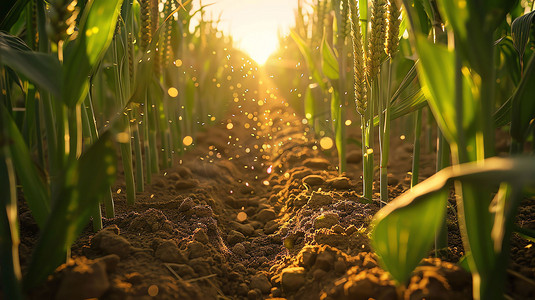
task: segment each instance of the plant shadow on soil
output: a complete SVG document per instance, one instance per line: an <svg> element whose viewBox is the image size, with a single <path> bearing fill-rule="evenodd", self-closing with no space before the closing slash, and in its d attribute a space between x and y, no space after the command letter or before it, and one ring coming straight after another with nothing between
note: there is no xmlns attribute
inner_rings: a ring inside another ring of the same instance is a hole
<svg viewBox="0 0 535 300"><path fill-rule="evenodd" d="M72 249L72 260L58 268L45 284L32 292L30 299L265 299L272 298L313 299L471 299L471 275L455 264L464 252L451 209L448 221L450 248L441 252L442 259L433 258L433 253L418 267L404 289L399 289L378 264L377 258L370 249L368 237L370 220L379 208L377 203L369 203L361 199L361 157L359 149L350 147L348 153L348 173L338 176L335 150L321 151L311 130L279 99L261 105L247 97L229 113L229 120L198 134L195 149L183 155L175 166L154 177L143 193L138 193L136 205L127 207L121 175L113 189L116 206L116 218L103 220L105 229L95 234L87 227ZM516 299L535 298L535 251L529 242L514 235L507 293ZM389 185L390 199L394 198L409 188L412 148L410 142L392 139ZM37 227L26 207L21 202L21 263L25 268L37 237ZM524 227L535 229L534 213L535 201L525 200L518 216ZM421 155L422 179L434 173L434 155L429 152ZM454 210L454 201L450 199L450 205Z"/></svg>

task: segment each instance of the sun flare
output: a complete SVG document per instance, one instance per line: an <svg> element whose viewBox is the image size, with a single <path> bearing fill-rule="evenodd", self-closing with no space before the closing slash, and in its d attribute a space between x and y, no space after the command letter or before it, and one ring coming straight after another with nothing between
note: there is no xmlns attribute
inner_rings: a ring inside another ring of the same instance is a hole
<svg viewBox="0 0 535 300"><path fill-rule="evenodd" d="M288 34L290 28L294 23L294 11L297 6L297 1L279 0L213 0L211 5L207 5L205 9L205 17L211 19L220 19L219 27L224 33L232 36L238 47L248 54L259 64L263 65L268 58L278 47L278 38L279 34ZM210 3L203 1L203 5Z"/></svg>

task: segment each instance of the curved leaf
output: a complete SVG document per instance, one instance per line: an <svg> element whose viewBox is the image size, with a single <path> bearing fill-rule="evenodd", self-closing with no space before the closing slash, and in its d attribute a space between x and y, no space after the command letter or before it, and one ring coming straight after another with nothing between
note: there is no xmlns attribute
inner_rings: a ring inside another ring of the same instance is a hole
<svg viewBox="0 0 535 300"><path fill-rule="evenodd" d="M16 23L27 4L28 4L29 0L19 0L17 1L12 1L12 5L8 10L7 7L2 7L2 11L0 21L1 19L0 26L0 31L9 31L12 26Z"/></svg>
<svg viewBox="0 0 535 300"><path fill-rule="evenodd" d="M514 188L518 189L535 183L535 159L530 157L502 158L495 157L476 163L469 163L444 169L428 179L417 185L411 190L395 199L378 212L373 218L372 244L383 265L396 281L403 283L407 282L412 271L427 254L433 242L436 230L445 216L446 203L449 192L449 184L455 180L479 186L495 186L503 182L511 183ZM477 199L465 199L465 201L482 201Z"/></svg>
<svg viewBox="0 0 535 300"><path fill-rule="evenodd" d="M310 49L304 40L294 31L290 29L290 35L297 45L300 51L304 58L312 77L324 90L325 86L323 83L323 79L316 66L312 53Z"/></svg>
<svg viewBox="0 0 535 300"><path fill-rule="evenodd" d="M521 59L523 58L526 47L530 34L531 27L534 21L535 15L535 11L531 12L523 15L517 18L512 22L511 27L511 33L513 41L514 46L518 53Z"/></svg>
<svg viewBox="0 0 535 300"><path fill-rule="evenodd" d="M95 206L99 203L100 199L107 194L116 174L115 153L111 140L111 133L108 131L83 154L78 161L74 161L67 167L63 176L63 186L54 202L54 206L40 237L24 280L25 288L32 288L39 284L58 266L65 260L67 251L83 229L87 224Z"/></svg>
<svg viewBox="0 0 535 300"><path fill-rule="evenodd" d="M535 101L533 101L533 95L535 95L535 71L535 54L530 59L528 64L525 70L524 75L517 89L511 99L511 108L512 112L511 119L511 136L519 142L525 141L528 129L533 118L535 118Z"/></svg>
<svg viewBox="0 0 535 300"><path fill-rule="evenodd" d="M6 34L0 33L0 63L9 67L19 74L23 76L41 88L50 92L54 97L60 97L61 85L60 79L62 72L62 68L57 58L50 54L29 51L29 48L25 45L23 41L15 37Z"/></svg>
<svg viewBox="0 0 535 300"><path fill-rule="evenodd" d="M49 205L50 201L50 194L43 178L31 159L31 155L17 126L7 111L4 105L0 105L0 115L2 119L2 125L7 131L9 140L2 142L8 143L15 168L19 179L22 185L26 200L34 218L41 229L44 227L50 211Z"/></svg>
<svg viewBox="0 0 535 300"><path fill-rule="evenodd" d="M64 64L65 71L63 75L63 89L62 91L63 101L70 107L80 103L83 101L88 90L88 77L93 68L98 64L111 42L115 30L116 24L120 9L123 0L95 0L87 3L84 10L84 14L81 19L78 38L66 49Z"/></svg>
<svg viewBox="0 0 535 300"><path fill-rule="evenodd" d="M337 80L339 77L339 73L338 62L335 55L333 51L324 38L321 49L322 57L322 70L324 75L328 78L332 80Z"/></svg>

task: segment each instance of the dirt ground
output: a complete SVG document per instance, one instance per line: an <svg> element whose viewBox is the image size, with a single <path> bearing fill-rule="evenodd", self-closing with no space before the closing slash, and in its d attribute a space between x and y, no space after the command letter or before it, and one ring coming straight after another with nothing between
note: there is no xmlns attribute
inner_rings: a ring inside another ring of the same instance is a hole
<svg viewBox="0 0 535 300"><path fill-rule="evenodd" d="M379 208L377 202L369 203L361 198L361 154L357 146L350 145L348 151L348 172L342 176L338 175L335 149L322 150L316 136L278 95L276 89L265 80L256 93L251 93L232 107L226 120L198 134L194 148L175 161L175 166L154 177L143 193L138 193L135 206L126 206L125 187L120 181L113 187L117 217L103 220L105 229L93 234L89 225L72 249L72 260L58 268L45 284L29 296L34 299L350 299L471 299L471 275L454 263L464 254L452 211L448 220L450 248L441 252L442 259L434 258L433 253L419 265L406 287L398 287L381 268L370 247L368 237L370 220ZM506 292L513 299L535 299L535 251L532 243L514 235ZM408 190L412 158L412 145L410 141L393 137L389 181L390 199ZM21 207L21 262L25 266L37 236L37 228L28 211ZM535 229L534 212L535 200L525 200L519 214L519 221L523 227ZM434 153L424 150L421 157L421 180L432 175L435 167ZM347 128L350 135L359 131L355 126Z"/></svg>

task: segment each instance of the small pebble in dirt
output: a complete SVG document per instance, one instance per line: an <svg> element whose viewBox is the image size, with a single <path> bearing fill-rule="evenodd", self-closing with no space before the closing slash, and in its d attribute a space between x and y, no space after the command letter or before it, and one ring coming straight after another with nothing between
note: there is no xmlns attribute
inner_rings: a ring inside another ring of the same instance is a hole
<svg viewBox="0 0 535 300"><path fill-rule="evenodd" d="M106 254L115 254L122 258L126 258L130 254L132 247L130 243L125 238L118 235L117 234L114 228L105 228L97 233L91 240L91 248L99 250Z"/></svg>
<svg viewBox="0 0 535 300"><path fill-rule="evenodd" d="M173 264L172 267L173 270L180 276L184 278L191 278L195 276L196 274L193 268L190 266L186 264Z"/></svg>
<svg viewBox="0 0 535 300"><path fill-rule="evenodd" d="M309 199L307 204L310 208L315 209L319 208L323 206L327 206L333 202L333 199L331 195L319 192L313 192Z"/></svg>
<svg viewBox="0 0 535 300"><path fill-rule="evenodd" d="M306 159L303 163L304 166L313 169L326 170L331 164L328 160L321 158L308 158L310 159Z"/></svg>
<svg viewBox="0 0 535 300"><path fill-rule="evenodd" d="M333 254L329 252L331 251L324 251L320 253L319 253L316 258L315 265L313 265L317 268L324 269L322 270L328 271L332 268L334 263L334 258Z"/></svg>
<svg viewBox="0 0 535 300"><path fill-rule="evenodd" d="M189 259L191 259L208 256L208 251L205 246L201 243L196 241L194 241L188 244L188 250L189 256L188 254Z"/></svg>
<svg viewBox="0 0 535 300"><path fill-rule="evenodd" d="M343 227L339 224L335 224L331 229L334 233L339 234L345 233L345 231Z"/></svg>
<svg viewBox="0 0 535 300"><path fill-rule="evenodd" d="M211 217L213 214L213 212L210 206L206 205L197 205L192 208L190 212L192 214L190 215L195 215L195 216L200 218L205 217Z"/></svg>
<svg viewBox="0 0 535 300"><path fill-rule="evenodd" d="M120 260L120 258L118 255L114 254L109 254L111 255L108 255L95 259L95 262L100 263L104 263L106 267L106 271L109 273L111 273L115 272L116 267Z"/></svg>
<svg viewBox="0 0 535 300"><path fill-rule="evenodd" d="M282 295L282 291L281 289L277 287L273 287L271 290L271 296L275 298L281 297Z"/></svg>
<svg viewBox="0 0 535 300"><path fill-rule="evenodd" d="M276 220L273 220L269 221L265 224L264 229L263 229L265 234L271 234L275 233L278 229L279 228L279 224Z"/></svg>
<svg viewBox="0 0 535 300"><path fill-rule="evenodd" d="M249 290L247 294L247 298L250 300L256 300L261 298L261 294L256 290Z"/></svg>
<svg viewBox="0 0 535 300"><path fill-rule="evenodd" d="M155 252L155 257L167 263L186 263L187 260L179 249L175 241L171 240L164 240L158 247Z"/></svg>
<svg viewBox="0 0 535 300"><path fill-rule="evenodd" d="M281 280L282 288L286 293L299 290L303 286L305 282L305 277L306 273L304 268L300 267L290 267L282 270Z"/></svg>
<svg viewBox="0 0 535 300"><path fill-rule="evenodd" d="M332 188L337 189L349 189L353 186L351 186L349 178L345 177L337 177L329 180L327 182Z"/></svg>
<svg viewBox="0 0 535 300"><path fill-rule="evenodd" d="M232 252L237 255L241 257L244 257L246 254L246 250L243 244L241 243L236 243L232 248Z"/></svg>
<svg viewBox="0 0 535 300"><path fill-rule="evenodd" d="M254 234L255 230L253 226L249 224L243 224L236 222L232 221L234 222L231 222L231 225L234 229L235 230L242 233L242 234L246 236L250 236Z"/></svg>
<svg viewBox="0 0 535 300"><path fill-rule="evenodd" d="M334 270L339 273L345 273L347 268L346 262L340 257L338 257L338 258L334 264Z"/></svg>
<svg viewBox="0 0 535 300"><path fill-rule="evenodd" d="M358 231L358 229L352 224L350 225L345 229L345 233L346 235L350 236L354 233Z"/></svg>
<svg viewBox="0 0 535 300"><path fill-rule="evenodd" d="M102 262L95 262L87 260L77 261L75 262L71 262L74 266L66 268L62 277L63 278L56 294L56 299L76 299L99 298L109 289L110 285L106 271L106 265Z"/></svg>
<svg viewBox="0 0 535 300"><path fill-rule="evenodd" d="M317 247L312 246L310 245L306 245L299 253L297 256L298 265L308 269L309 268L314 264L316 259L317 253Z"/></svg>
<svg viewBox="0 0 535 300"><path fill-rule="evenodd" d="M175 187L176 190L181 190L193 188L199 186L199 181L195 179L188 179L184 180L180 180L176 182Z"/></svg>
<svg viewBox="0 0 535 300"><path fill-rule="evenodd" d="M184 199L182 203L180 205L178 209L179 212L185 212L189 211L190 209L196 205L192 198L187 197L189 198Z"/></svg>
<svg viewBox="0 0 535 300"><path fill-rule="evenodd" d="M227 242L231 245L233 245L241 242L245 240L245 236L242 233L235 230L231 230L227 236Z"/></svg>
<svg viewBox="0 0 535 300"><path fill-rule="evenodd" d="M261 293L266 294L270 292L271 288L271 284L265 274L256 274L258 275L254 275L251 279L250 286L251 289L257 289L261 291Z"/></svg>
<svg viewBox="0 0 535 300"><path fill-rule="evenodd" d="M274 210L270 208L259 210L261 211L256 214L256 219L262 223L264 224L268 222L269 221L274 220L276 217L277 216L275 211Z"/></svg>
<svg viewBox="0 0 535 300"><path fill-rule="evenodd" d="M314 228L317 229L326 228L330 228L337 224L338 224L339 218L338 214L331 212L326 212L317 217L314 221Z"/></svg>
<svg viewBox="0 0 535 300"><path fill-rule="evenodd" d="M323 177L319 175L309 175L305 177L302 179L303 183L307 184L311 186L317 186L322 185L325 181Z"/></svg>
<svg viewBox="0 0 535 300"><path fill-rule="evenodd" d="M240 283L236 291L237 295L243 296L247 296L249 291L249 289L246 283Z"/></svg>
<svg viewBox="0 0 535 300"><path fill-rule="evenodd" d="M206 244L210 241L206 232L206 229L202 228L198 228L194 230L193 235L193 239L201 243Z"/></svg>

